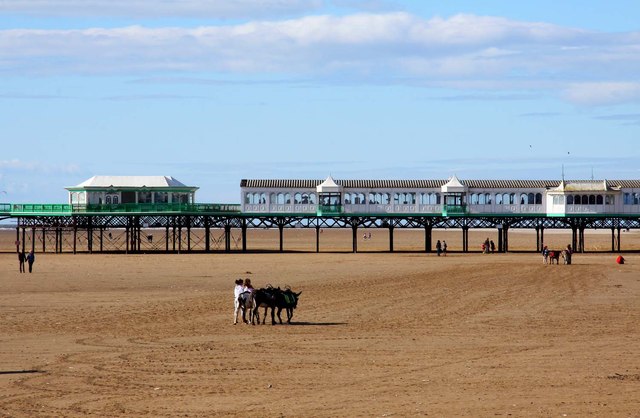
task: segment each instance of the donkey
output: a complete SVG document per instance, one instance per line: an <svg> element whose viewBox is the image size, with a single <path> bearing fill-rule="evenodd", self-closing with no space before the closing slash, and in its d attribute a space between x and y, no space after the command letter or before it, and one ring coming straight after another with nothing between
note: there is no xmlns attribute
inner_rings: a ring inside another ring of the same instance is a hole
<svg viewBox="0 0 640 418"><path fill-rule="evenodd" d="M558 250L550 250L549 253L549 258L550 264L554 264L554 261L558 266L559 262L559 261L562 251Z"/></svg>
<svg viewBox="0 0 640 418"><path fill-rule="evenodd" d="M291 289L287 287L284 291L279 291L276 300L276 305L278 309L277 314L279 320L282 325L281 313L282 309L286 309L287 319L287 323L291 324L291 320L293 316L293 312L297 305L300 296L302 292L295 293Z"/></svg>
<svg viewBox="0 0 640 418"><path fill-rule="evenodd" d="M277 289L269 287L256 290L254 294L253 317L257 319L257 323L260 323L259 307L264 307L264 314L262 324L265 324L267 312L268 309L271 308L271 313L272 325L275 325L275 314L276 302L277 294L281 291Z"/></svg>

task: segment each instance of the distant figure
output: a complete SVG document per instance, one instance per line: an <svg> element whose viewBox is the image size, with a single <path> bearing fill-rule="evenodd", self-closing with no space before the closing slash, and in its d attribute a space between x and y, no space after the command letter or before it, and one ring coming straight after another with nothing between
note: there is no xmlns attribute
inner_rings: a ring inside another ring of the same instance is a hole
<svg viewBox="0 0 640 418"><path fill-rule="evenodd" d="M25 261L26 257L24 251L18 251L19 269L20 272L23 273L25 272Z"/></svg>
<svg viewBox="0 0 640 418"><path fill-rule="evenodd" d="M239 297L242 292L243 294L244 288L244 283L243 279L238 279L235 281L234 294L234 324L237 324L237 320L240 306Z"/></svg>
<svg viewBox="0 0 640 418"><path fill-rule="evenodd" d="M28 263L29 269L29 273L33 272L32 271L32 267L35 260L35 255L33 251L30 251L28 255L26 256L26 260Z"/></svg>
<svg viewBox="0 0 640 418"><path fill-rule="evenodd" d="M488 237L487 237L482 247L483 249L483 253L488 254L490 250L490 241Z"/></svg>
<svg viewBox="0 0 640 418"><path fill-rule="evenodd" d="M371 239L372 237L372 235L370 231L368 234L368 239Z"/></svg>
<svg viewBox="0 0 640 418"><path fill-rule="evenodd" d="M443 240L442 248L443 254L443 256L446 256L447 254L447 246L448 248L446 241Z"/></svg>
<svg viewBox="0 0 640 418"><path fill-rule="evenodd" d="M624 264L625 262L625 260L623 256L619 255L616 259L616 263L619 264Z"/></svg>
<svg viewBox="0 0 640 418"><path fill-rule="evenodd" d="M543 257L543 262L544 264L548 264L549 258L549 250L547 246L545 245L543 245L542 255Z"/></svg>
<svg viewBox="0 0 640 418"><path fill-rule="evenodd" d="M572 253L573 253L571 245L569 244L564 252L564 263L570 265L572 261Z"/></svg>
<svg viewBox="0 0 640 418"><path fill-rule="evenodd" d="M366 240L367 240L367 235L365 232L363 235L363 239Z"/></svg>
<svg viewBox="0 0 640 418"><path fill-rule="evenodd" d="M494 253L495 251L495 244L493 240L491 240L490 243L490 249L491 253Z"/></svg>
<svg viewBox="0 0 640 418"><path fill-rule="evenodd" d="M436 247L437 256L440 256L442 251L442 245L440 241L441 240L437 240Z"/></svg>

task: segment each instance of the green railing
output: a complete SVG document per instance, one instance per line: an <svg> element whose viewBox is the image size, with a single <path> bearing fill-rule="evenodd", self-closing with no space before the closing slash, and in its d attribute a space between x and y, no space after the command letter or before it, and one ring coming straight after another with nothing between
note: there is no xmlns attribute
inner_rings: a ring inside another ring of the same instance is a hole
<svg viewBox="0 0 640 418"><path fill-rule="evenodd" d="M67 215L71 214L73 209L72 205L66 204L7 204L9 207L9 213L14 214L63 214Z"/></svg>
<svg viewBox="0 0 640 418"><path fill-rule="evenodd" d="M169 203L119 204L92 205L48 204L8 204L2 203L0 206L0 213L11 215L53 215L64 216L76 214L109 213L166 213L170 212L175 213L237 213L241 212L241 205L237 204L221 204L199 203L195 204Z"/></svg>
<svg viewBox="0 0 640 418"><path fill-rule="evenodd" d="M462 215L467 213L467 209L466 205L443 205L443 209L442 213L444 216L453 215Z"/></svg>
<svg viewBox="0 0 640 418"><path fill-rule="evenodd" d="M320 215L328 215L341 214L343 213L343 209L342 205L318 205L317 214Z"/></svg>

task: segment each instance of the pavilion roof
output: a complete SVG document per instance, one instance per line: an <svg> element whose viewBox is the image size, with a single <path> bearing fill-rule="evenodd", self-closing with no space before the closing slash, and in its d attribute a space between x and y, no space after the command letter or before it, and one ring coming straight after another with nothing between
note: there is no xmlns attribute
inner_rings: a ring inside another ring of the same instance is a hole
<svg viewBox="0 0 640 418"><path fill-rule="evenodd" d="M176 179L170 176L108 176L98 175L92 177L77 185L66 189L87 188L174 188L197 189L197 187L188 186Z"/></svg>

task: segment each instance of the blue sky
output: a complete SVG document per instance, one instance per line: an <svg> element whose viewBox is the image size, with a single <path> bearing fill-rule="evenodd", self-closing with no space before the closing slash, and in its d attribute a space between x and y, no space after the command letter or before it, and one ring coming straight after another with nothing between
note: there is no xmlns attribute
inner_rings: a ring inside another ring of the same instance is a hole
<svg viewBox="0 0 640 418"><path fill-rule="evenodd" d="M240 178L374 178L479 178L558 179L564 169L567 178L640 178L638 139L640 130L640 5L637 1L520 1L250 0L232 1L174 0L6 0L0 3L0 202L65 202L65 186L76 185L92 175L171 175L188 184L200 186L199 202L239 202Z"/></svg>

